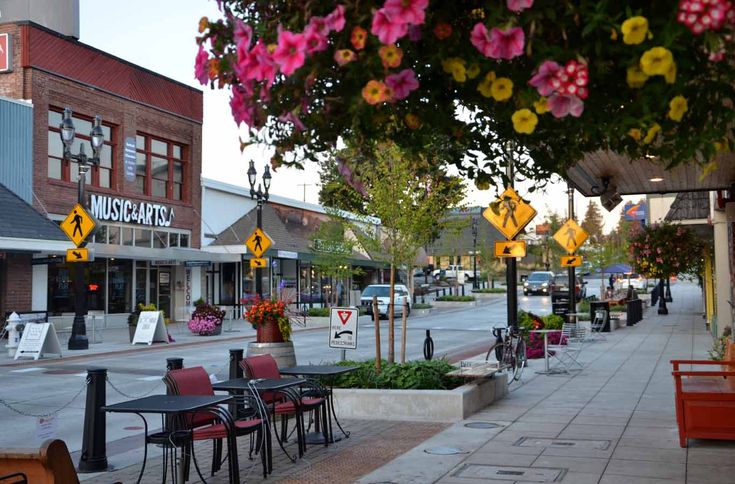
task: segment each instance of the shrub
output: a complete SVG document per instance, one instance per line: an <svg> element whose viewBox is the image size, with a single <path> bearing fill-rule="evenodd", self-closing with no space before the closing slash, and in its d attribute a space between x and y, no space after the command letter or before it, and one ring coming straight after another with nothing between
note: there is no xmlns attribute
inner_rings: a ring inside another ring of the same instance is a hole
<svg viewBox="0 0 735 484"><path fill-rule="evenodd" d="M433 307L431 304L419 303L417 303L413 305L413 309L429 309Z"/></svg>
<svg viewBox="0 0 735 484"><path fill-rule="evenodd" d="M561 316L553 314L549 314L542 317L544 324L544 329L562 329L563 324L565 319Z"/></svg>
<svg viewBox="0 0 735 484"><path fill-rule="evenodd" d="M506 288L487 288L483 289L476 289L471 292L476 293L489 293L493 294L496 293L505 293L507 292Z"/></svg>
<svg viewBox="0 0 735 484"><path fill-rule="evenodd" d="M463 296L449 295L444 296L436 297L436 301L451 302L468 302L475 301L475 296Z"/></svg>
<svg viewBox="0 0 735 484"><path fill-rule="evenodd" d="M137 326L138 320L142 311L156 311L157 309L156 305L151 303L147 305L139 304L138 305L135 311L131 313L128 317L127 322L129 326ZM164 314L164 320L165 318L165 312Z"/></svg>
<svg viewBox="0 0 735 484"><path fill-rule="evenodd" d="M438 360L426 361L417 360L404 363L396 363L390 364L385 361L382 362L382 370L378 376L375 372L375 359L362 362L348 361L337 363L343 366L358 366L358 370L340 376L335 382L335 387L340 388L387 389L453 389L465 383L460 379L445 375L456 368L443 358Z"/></svg>
<svg viewBox="0 0 735 484"><path fill-rule="evenodd" d="M313 307L308 309L307 314L308 316L313 317L329 317L330 315L330 308L326 307Z"/></svg>

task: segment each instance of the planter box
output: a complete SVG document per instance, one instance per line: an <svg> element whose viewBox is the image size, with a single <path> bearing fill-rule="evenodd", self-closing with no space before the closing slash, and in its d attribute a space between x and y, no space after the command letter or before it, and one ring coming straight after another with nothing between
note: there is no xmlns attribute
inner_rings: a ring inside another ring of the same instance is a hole
<svg viewBox="0 0 735 484"><path fill-rule="evenodd" d="M476 300L474 301L461 302L459 301L431 301L432 306L436 309L453 308L464 308L478 305Z"/></svg>
<svg viewBox="0 0 735 484"><path fill-rule="evenodd" d="M427 421L450 422L458 421L466 418L507 394L507 382L505 374L496 374L493 378L478 380L452 390L397 390L375 389L333 389L335 409L340 418L351 419L376 419L403 421Z"/></svg>
<svg viewBox="0 0 735 484"><path fill-rule="evenodd" d="M413 308L412 310L411 308L411 317L417 317L426 316L430 314L433 308L417 309Z"/></svg>
<svg viewBox="0 0 735 484"><path fill-rule="evenodd" d="M477 299L503 298L506 297L507 293L506 292L498 293L490 293L472 292L471 295Z"/></svg>

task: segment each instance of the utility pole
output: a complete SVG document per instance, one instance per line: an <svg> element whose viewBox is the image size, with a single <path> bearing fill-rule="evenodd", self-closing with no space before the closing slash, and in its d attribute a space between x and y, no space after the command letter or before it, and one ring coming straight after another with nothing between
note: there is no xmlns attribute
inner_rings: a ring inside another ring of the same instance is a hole
<svg viewBox="0 0 735 484"><path fill-rule="evenodd" d="M299 186L303 187L303 201L306 202L306 188L307 186L311 186L314 184L307 183L303 183L301 184L297 184L297 186Z"/></svg>
<svg viewBox="0 0 735 484"><path fill-rule="evenodd" d="M517 286L517 261L515 257L508 257L506 261L507 268L506 272L507 304L508 326L518 328L518 309ZM506 172L509 187L513 188L514 170L512 156L509 156Z"/></svg>
<svg viewBox="0 0 735 484"><path fill-rule="evenodd" d="M573 314L576 313L576 279L575 275L576 269L575 267L568 267L568 276L569 298L569 314ZM568 181L568 216L570 220L574 220L575 215L574 212L574 189ZM573 317L576 323L576 317L569 316L568 321L571 322Z"/></svg>

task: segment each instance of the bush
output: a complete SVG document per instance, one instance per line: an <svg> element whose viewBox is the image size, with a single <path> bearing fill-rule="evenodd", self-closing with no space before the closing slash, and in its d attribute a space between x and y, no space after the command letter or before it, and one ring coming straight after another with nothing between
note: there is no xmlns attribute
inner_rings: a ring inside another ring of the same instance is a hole
<svg viewBox="0 0 735 484"><path fill-rule="evenodd" d="M326 307L313 307L308 309L307 314L310 317L329 317L330 315L330 308Z"/></svg>
<svg viewBox="0 0 735 484"><path fill-rule="evenodd" d="M428 361L417 360L404 363L397 363L389 364L385 361L382 362L382 370L378 376L375 372L375 359L361 362L349 361L337 363L342 366L358 366L358 370L340 376L335 382L335 388L389 389L451 389L460 386L464 383L462 379L447 376L446 374L456 368L444 359Z"/></svg>
<svg viewBox="0 0 735 484"><path fill-rule="evenodd" d="M563 324L565 319L561 316L553 314L549 314L542 317L544 324L544 329L562 329Z"/></svg>
<svg viewBox="0 0 735 484"><path fill-rule="evenodd" d="M134 312L133 312L128 316L127 323L130 326L137 326L138 320L142 311L156 311L157 309L155 304L152 303L147 305L139 304ZM165 318L165 312L164 314L164 320Z"/></svg>
<svg viewBox="0 0 735 484"><path fill-rule="evenodd" d="M577 312L580 313L588 313L589 315L590 309L590 301L587 299L583 299L583 300L579 302Z"/></svg>
<svg viewBox="0 0 735 484"><path fill-rule="evenodd" d="M419 303L417 303L413 305L413 309L429 309L433 307L431 304Z"/></svg>
<svg viewBox="0 0 735 484"><path fill-rule="evenodd" d="M444 296L436 297L436 301L451 302L468 302L475 301L475 296L463 296L449 295Z"/></svg>
<svg viewBox="0 0 735 484"><path fill-rule="evenodd" d="M191 319L211 320L216 321L216 324L221 324L225 316L225 311L220 309L217 307L207 303L203 302L199 304L195 305L195 309L192 314Z"/></svg>
<svg viewBox="0 0 735 484"><path fill-rule="evenodd" d="M483 289L476 289L471 292L476 293L488 293L492 294L499 293L505 293L507 292L506 288L487 288Z"/></svg>

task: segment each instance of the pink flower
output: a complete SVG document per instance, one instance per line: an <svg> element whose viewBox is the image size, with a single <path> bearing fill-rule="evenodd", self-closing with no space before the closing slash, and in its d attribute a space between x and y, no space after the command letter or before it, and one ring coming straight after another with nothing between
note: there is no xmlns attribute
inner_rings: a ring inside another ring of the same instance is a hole
<svg viewBox="0 0 735 484"><path fill-rule="evenodd" d="M504 59L509 60L523 54L525 40L525 36L521 27L514 27L504 31L494 27L490 33L490 53L489 57L496 59Z"/></svg>
<svg viewBox="0 0 735 484"><path fill-rule="evenodd" d="M388 14L397 21L408 24L419 25L424 23L425 19L425 12L424 12L428 5L428 0L386 0L384 7Z"/></svg>
<svg viewBox="0 0 735 484"><path fill-rule="evenodd" d="M481 23L477 23L474 27L471 32L471 42L476 49L486 57L490 57L491 46L489 33L485 25Z"/></svg>
<svg viewBox="0 0 735 484"><path fill-rule="evenodd" d="M532 7L533 3L533 0L507 0L507 5L508 9L514 12L518 13L523 10Z"/></svg>
<svg viewBox="0 0 735 484"><path fill-rule="evenodd" d="M302 131L306 130L306 127L296 114L291 111L287 113L279 117L279 121L284 122L288 122L292 123L297 131Z"/></svg>
<svg viewBox="0 0 735 484"><path fill-rule="evenodd" d="M326 50L328 45L327 42L327 37L320 32L316 26L312 25L306 27L306 29L303 34L305 38L306 48L306 53L309 54Z"/></svg>
<svg viewBox="0 0 735 484"><path fill-rule="evenodd" d="M385 83L393 92L393 98L397 100L405 99L411 92L419 87L419 83L415 76L415 72L411 69L404 69L398 73L390 75L385 78Z"/></svg>
<svg viewBox="0 0 735 484"><path fill-rule="evenodd" d="M273 58L280 67L281 72L285 75L290 75L303 65L305 60L306 44L306 39L304 34L296 34L285 30L280 32L278 40L278 45L273 54Z"/></svg>
<svg viewBox="0 0 735 484"><path fill-rule="evenodd" d="M550 60L546 60L540 66L537 73L533 76L529 82L529 85L537 88L538 92L541 96L548 96L554 92L555 88L552 81L555 79L558 72L561 68L556 62Z"/></svg>
<svg viewBox="0 0 735 484"><path fill-rule="evenodd" d="M337 32L341 32L345 25L345 19L344 15L345 7L342 5L338 5L333 12L329 14L326 18L326 22L329 29Z"/></svg>
<svg viewBox="0 0 735 484"><path fill-rule="evenodd" d="M204 49L202 45L200 45L199 50L196 56L195 61L195 78L203 85L207 85L209 78L208 67L209 55Z"/></svg>
<svg viewBox="0 0 735 484"><path fill-rule="evenodd" d="M306 29L313 28L326 37L330 32L330 27L328 24L326 17L321 17L315 16L310 19Z"/></svg>
<svg viewBox="0 0 735 484"><path fill-rule="evenodd" d="M386 9L382 8L375 12L371 27L371 33L379 38L380 42L384 44L392 44L402 37L405 36L408 30L406 23L398 19L394 19L391 15L387 13Z"/></svg>
<svg viewBox="0 0 735 484"><path fill-rule="evenodd" d="M232 91L232 96L230 102L231 109L233 117L238 126L243 122L249 127L254 127L254 118L255 112L254 108L250 103L250 98L252 95L252 87L251 83L245 83L239 86L233 86Z"/></svg>
<svg viewBox="0 0 735 484"><path fill-rule="evenodd" d="M416 42L420 41L422 37L422 33L420 27L419 27L415 25L409 25L408 30L408 34L409 38L412 42Z"/></svg>
<svg viewBox="0 0 735 484"><path fill-rule="evenodd" d="M274 81L277 70L277 67L263 40L259 39L255 46L252 50L248 52L242 48L243 44L238 44L237 50L238 58L238 62L234 68L241 80L246 80L267 81L267 86L270 87Z"/></svg>
<svg viewBox="0 0 735 484"><path fill-rule="evenodd" d="M553 94L550 98L549 96L547 103L554 117L561 118L570 114L574 117L580 117L584 109L584 102L576 96L567 95Z"/></svg>
<svg viewBox="0 0 735 484"><path fill-rule="evenodd" d="M252 36L253 32L251 26L247 25L242 20L236 19L233 34L235 43L239 46L240 44L244 44L244 49L249 49L252 40Z"/></svg>

